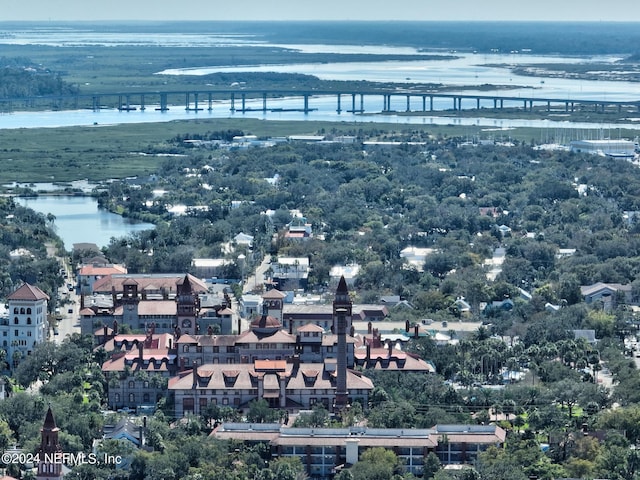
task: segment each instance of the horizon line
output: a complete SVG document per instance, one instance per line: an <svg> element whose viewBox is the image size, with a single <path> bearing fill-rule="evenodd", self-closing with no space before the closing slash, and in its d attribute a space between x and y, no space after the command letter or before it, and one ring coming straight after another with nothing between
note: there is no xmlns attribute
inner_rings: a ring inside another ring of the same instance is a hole
<svg viewBox="0 0 640 480"><path fill-rule="evenodd" d="M549 19L525 20L503 19L448 19L426 20L398 19L267 19L194 19L74 19L70 20L58 19L40 19L34 20L13 19L9 20L0 20L0 24L19 23L149 23L212 23L254 23L258 22L281 23L288 23L292 22L305 23L418 23L474 23L478 24L489 23L512 23L516 24L527 23L576 24L592 24L613 23L640 24L640 20L559 20Z"/></svg>

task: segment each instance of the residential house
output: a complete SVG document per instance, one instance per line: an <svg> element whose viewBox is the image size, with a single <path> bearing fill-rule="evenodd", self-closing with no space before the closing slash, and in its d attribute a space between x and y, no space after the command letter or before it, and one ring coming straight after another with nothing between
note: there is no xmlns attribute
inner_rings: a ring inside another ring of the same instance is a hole
<svg viewBox="0 0 640 480"><path fill-rule="evenodd" d="M271 271L272 281L278 290L294 290L305 289L307 285L309 273L309 259L305 257L278 257L277 261L271 263Z"/></svg>
<svg viewBox="0 0 640 480"><path fill-rule="evenodd" d="M625 285L614 283L605 283L599 282L591 285L580 287L582 297L587 305L599 306L607 311L614 309L620 303L637 304L638 299L633 297L632 286L629 284Z"/></svg>
<svg viewBox="0 0 640 480"><path fill-rule="evenodd" d="M329 276L331 284L336 285L340 279L340 278L344 277L346 282L349 287L353 287L356 279L360 271L360 266L357 264L351 264L349 265L338 265L334 266L330 269Z"/></svg>
<svg viewBox="0 0 640 480"><path fill-rule="evenodd" d="M435 252L435 249L431 248L422 248L413 246L409 246L400 251L400 258L404 259L408 267L416 269L419 273L424 271L424 266L427 256Z"/></svg>
<svg viewBox="0 0 640 480"><path fill-rule="evenodd" d="M229 267L235 263L225 258L193 258L191 264L191 271L193 275L199 278L211 279L214 278L226 278L226 273Z"/></svg>

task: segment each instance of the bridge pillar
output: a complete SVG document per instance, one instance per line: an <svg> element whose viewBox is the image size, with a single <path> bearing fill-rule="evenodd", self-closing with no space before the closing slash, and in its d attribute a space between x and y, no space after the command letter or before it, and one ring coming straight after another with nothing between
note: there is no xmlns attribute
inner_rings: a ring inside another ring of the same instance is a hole
<svg viewBox="0 0 640 480"><path fill-rule="evenodd" d="M160 96L160 111L166 111L168 110L167 95L166 93L161 93Z"/></svg>
<svg viewBox="0 0 640 480"><path fill-rule="evenodd" d="M212 103L213 101L213 95L210 91L208 94L208 111L212 111L213 109Z"/></svg>
<svg viewBox="0 0 640 480"><path fill-rule="evenodd" d="M479 110L480 108L480 98L477 98L476 101L476 109Z"/></svg>
<svg viewBox="0 0 640 480"><path fill-rule="evenodd" d="M410 112L411 111L410 102L410 95L406 95L406 112Z"/></svg>
<svg viewBox="0 0 640 480"><path fill-rule="evenodd" d="M305 114L309 113L309 95L307 94L305 94L303 98L304 98L304 112Z"/></svg>
<svg viewBox="0 0 640 480"><path fill-rule="evenodd" d="M565 103L565 112L568 112L569 110L569 103L567 100Z"/></svg>
<svg viewBox="0 0 640 480"><path fill-rule="evenodd" d="M230 110L231 112L235 112L235 93L231 93L230 104Z"/></svg>
<svg viewBox="0 0 640 480"><path fill-rule="evenodd" d="M354 92L352 95L352 113L355 113L356 111L356 95Z"/></svg>
<svg viewBox="0 0 640 480"><path fill-rule="evenodd" d="M93 105L93 111L98 111L100 108L100 97L98 96L94 96L92 97Z"/></svg>
<svg viewBox="0 0 640 480"><path fill-rule="evenodd" d="M194 93L194 102L195 108L193 109L197 112L199 110L198 105L198 92Z"/></svg>
<svg viewBox="0 0 640 480"><path fill-rule="evenodd" d="M423 112L426 111L426 97L424 94L422 97L422 110Z"/></svg>
<svg viewBox="0 0 640 480"><path fill-rule="evenodd" d="M524 100L524 111L527 111L527 100Z"/></svg>
<svg viewBox="0 0 640 480"><path fill-rule="evenodd" d="M146 109L145 104L145 98L144 94L141 94L140 101L140 110L143 111Z"/></svg>
<svg viewBox="0 0 640 480"><path fill-rule="evenodd" d="M246 94L244 93L243 92L241 100L242 102L242 112L245 113L246 111Z"/></svg>
<svg viewBox="0 0 640 480"><path fill-rule="evenodd" d="M263 93L262 102L262 111L265 112L267 111L267 92Z"/></svg>
<svg viewBox="0 0 640 480"><path fill-rule="evenodd" d="M493 106L494 110L497 109L497 100L495 97L493 100L494 108Z"/></svg>
<svg viewBox="0 0 640 480"><path fill-rule="evenodd" d="M463 97L458 97L458 110L462 110L461 106L462 98Z"/></svg>
<svg viewBox="0 0 640 480"><path fill-rule="evenodd" d="M190 109L190 94L191 93L187 92L185 94L185 110L189 111Z"/></svg>
<svg viewBox="0 0 640 480"><path fill-rule="evenodd" d="M574 102L571 102L571 111L573 114L574 110L574 106L575 108Z"/></svg>
<svg viewBox="0 0 640 480"><path fill-rule="evenodd" d="M364 94L360 94L360 113L364 113Z"/></svg>
<svg viewBox="0 0 640 480"><path fill-rule="evenodd" d="M457 110L457 101L456 97L453 97L453 110Z"/></svg>
<svg viewBox="0 0 640 480"><path fill-rule="evenodd" d="M341 108L341 95L339 92L337 95L337 107L336 112L339 114L341 114L342 109Z"/></svg>
<svg viewBox="0 0 640 480"><path fill-rule="evenodd" d="M551 102L549 101L547 101L547 112L549 112L551 108L550 107Z"/></svg>
<svg viewBox="0 0 640 480"><path fill-rule="evenodd" d="M433 111L434 109L434 98L431 94L430 99L430 111Z"/></svg>

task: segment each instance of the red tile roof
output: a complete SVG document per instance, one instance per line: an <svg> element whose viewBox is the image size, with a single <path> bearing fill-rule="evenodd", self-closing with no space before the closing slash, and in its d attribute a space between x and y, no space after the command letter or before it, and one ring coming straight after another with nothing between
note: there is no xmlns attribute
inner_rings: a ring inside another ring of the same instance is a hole
<svg viewBox="0 0 640 480"><path fill-rule="evenodd" d="M8 297L9 300L27 300L29 301L42 300L44 299L49 300L50 298L47 294L37 287L29 284L25 283L11 294Z"/></svg>
<svg viewBox="0 0 640 480"><path fill-rule="evenodd" d="M282 292L276 289L271 289L264 293L262 296L263 299L282 299L286 297L286 295Z"/></svg>
<svg viewBox="0 0 640 480"><path fill-rule="evenodd" d="M126 274L128 270L124 267L119 265L103 266L89 265L85 265L80 268L78 275L85 276L104 276L114 274Z"/></svg>
<svg viewBox="0 0 640 480"><path fill-rule="evenodd" d="M112 289L120 294L123 290L123 285L138 285L138 291L147 291L151 285L159 290L164 289L170 294L175 294L177 291L177 286L184 281L185 274L120 274L116 275L109 275L98 280L94 283L93 290L101 293L112 294ZM187 273L190 283L195 293L207 293L207 287L201 280Z"/></svg>

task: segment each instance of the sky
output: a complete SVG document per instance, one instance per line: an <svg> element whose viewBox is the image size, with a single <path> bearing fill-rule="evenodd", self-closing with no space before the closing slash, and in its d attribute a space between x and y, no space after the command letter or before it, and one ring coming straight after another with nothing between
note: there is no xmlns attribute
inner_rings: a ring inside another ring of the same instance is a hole
<svg viewBox="0 0 640 480"><path fill-rule="evenodd" d="M320 1L300 0L117 0L0 0L0 21L81 21L104 20L339 20L415 20L419 21L462 20L493 21L640 21L640 0L513 0L324 0Z"/></svg>

